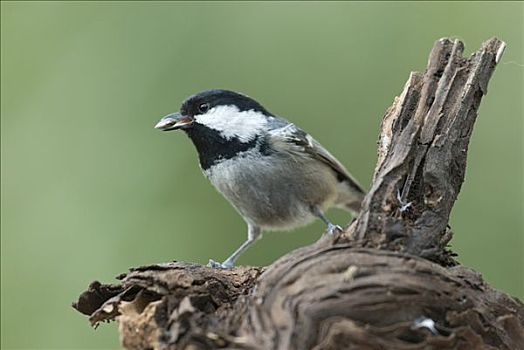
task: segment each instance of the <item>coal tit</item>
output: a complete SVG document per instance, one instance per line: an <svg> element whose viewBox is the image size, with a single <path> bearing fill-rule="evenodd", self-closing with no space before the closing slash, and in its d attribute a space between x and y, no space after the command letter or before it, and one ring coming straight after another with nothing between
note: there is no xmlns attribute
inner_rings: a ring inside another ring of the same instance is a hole
<svg viewBox="0 0 524 350"><path fill-rule="evenodd" d="M340 162L308 134L290 122L271 113L255 100L243 94L225 90L207 90L191 96L184 101L179 112L166 115L154 127L164 131L181 129L189 136L197 150L201 168L204 174L221 194L230 202L247 223L249 238L221 264L210 260L211 267L231 268L238 256L248 249L261 235L263 230L273 230L290 229L307 224L318 217L327 225L329 234L341 229L326 218L323 211L331 207L336 207L357 213L365 193L361 187Z"/></svg>

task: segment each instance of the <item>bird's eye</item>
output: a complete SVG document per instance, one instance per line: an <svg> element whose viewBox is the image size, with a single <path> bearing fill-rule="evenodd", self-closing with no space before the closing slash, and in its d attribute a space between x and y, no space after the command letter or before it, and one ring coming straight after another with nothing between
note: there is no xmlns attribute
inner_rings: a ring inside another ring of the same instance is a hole
<svg viewBox="0 0 524 350"><path fill-rule="evenodd" d="M198 106L198 108L200 113L206 113L209 109L209 104L207 103L203 103Z"/></svg>

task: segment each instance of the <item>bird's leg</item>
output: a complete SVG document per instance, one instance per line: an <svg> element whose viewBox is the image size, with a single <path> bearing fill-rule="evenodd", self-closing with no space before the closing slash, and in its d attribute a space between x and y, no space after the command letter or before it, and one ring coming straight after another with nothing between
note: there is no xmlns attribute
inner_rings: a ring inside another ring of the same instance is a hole
<svg viewBox="0 0 524 350"><path fill-rule="evenodd" d="M210 259L208 265L210 267L219 268L223 268L227 269L233 267L235 260L253 244L257 239L261 238L261 229L258 227L248 223L248 239L238 248L222 263L215 262L215 261Z"/></svg>
<svg viewBox="0 0 524 350"><path fill-rule="evenodd" d="M327 218L324 214L322 210L318 206L314 206L313 208L312 206L313 214L322 220L327 226L327 230L328 234L332 234L342 232L342 228L340 226L332 224Z"/></svg>

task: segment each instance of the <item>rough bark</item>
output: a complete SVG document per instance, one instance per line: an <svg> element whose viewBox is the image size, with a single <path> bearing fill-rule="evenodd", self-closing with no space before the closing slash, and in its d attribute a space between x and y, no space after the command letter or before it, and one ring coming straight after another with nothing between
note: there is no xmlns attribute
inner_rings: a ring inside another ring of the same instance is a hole
<svg viewBox="0 0 524 350"><path fill-rule="evenodd" d="M506 45L497 39L490 39L468 59L462 57L463 43L442 38L434 44L425 73L412 73L402 93L384 115L379 138L378 159L372 185L356 220L337 236L324 236L315 244L290 252L266 268L245 267L223 270L179 262L135 268L120 276L118 284L106 286L94 281L74 305L77 310L87 315L93 325L110 320L118 320L122 345L128 349L503 349L524 349L524 306L520 301L492 288L473 270L458 265L446 246L452 235L448 225L449 215L464 179L468 143L481 99L487 91L487 85Z"/></svg>

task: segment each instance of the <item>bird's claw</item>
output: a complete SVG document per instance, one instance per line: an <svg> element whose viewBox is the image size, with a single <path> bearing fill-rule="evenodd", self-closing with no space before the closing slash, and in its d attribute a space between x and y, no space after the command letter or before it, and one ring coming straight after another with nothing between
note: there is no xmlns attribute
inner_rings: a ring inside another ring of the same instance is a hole
<svg viewBox="0 0 524 350"><path fill-rule="evenodd" d="M338 233L342 233L343 231L343 229L338 225L329 224L327 229L327 233L331 235Z"/></svg>
<svg viewBox="0 0 524 350"><path fill-rule="evenodd" d="M404 202L402 199L401 194L399 189L397 192L397 200L401 206L400 207L399 209L402 214L404 212L412 206L412 202Z"/></svg>
<svg viewBox="0 0 524 350"><path fill-rule="evenodd" d="M224 263L220 263L215 261L211 259L209 259L209 261L207 265L208 267L222 269L229 269L233 267L233 264L226 261Z"/></svg>

